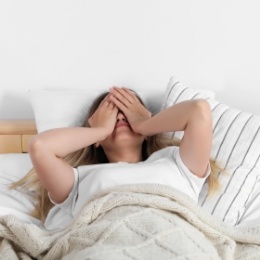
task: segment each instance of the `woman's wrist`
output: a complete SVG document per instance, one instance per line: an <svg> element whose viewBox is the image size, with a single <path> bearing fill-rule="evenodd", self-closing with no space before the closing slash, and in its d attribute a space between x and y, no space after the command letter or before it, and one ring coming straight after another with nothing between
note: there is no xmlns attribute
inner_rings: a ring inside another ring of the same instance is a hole
<svg viewBox="0 0 260 260"><path fill-rule="evenodd" d="M111 131L105 127L95 127L91 129L95 129L95 130L98 135L98 139L100 139L97 141L102 141L108 137L111 133Z"/></svg>
<svg viewBox="0 0 260 260"><path fill-rule="evenodd" d="M146 119L148 120L142 121L139 123L138 124L136 128L136 132L142 135L148 135L149 131L147 131L147 122L151 119Z"/></svg>

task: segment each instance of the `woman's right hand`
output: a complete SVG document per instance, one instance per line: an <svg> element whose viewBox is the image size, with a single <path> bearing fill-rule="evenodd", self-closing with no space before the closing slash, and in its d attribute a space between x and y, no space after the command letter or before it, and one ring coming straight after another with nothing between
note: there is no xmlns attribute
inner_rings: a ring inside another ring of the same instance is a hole
<svg viewBox="0 0 260 260"><path fill-rule="evenodd" d="M109 98L118 108L126 116L127 120L131 126L132 130L137 133L145 135L140 128L141 124L151 118L152 115L150 111L142 104L138 98L132 91L128 89L123 87L123 88L114 87L110 90L111 95Z"/></svg>
<svg viewBox="0 0 260 260"><path fill-rule="evenodd" d="M116 122L116 118L118 113L118 109L116 105L108 99L111 94L108 94L102 101L97 109L92 116L88 119L88 123L90 124L91 128L96 127L101 127L106 129L107 131L107 136L109 136L113 132Z"/></svg>

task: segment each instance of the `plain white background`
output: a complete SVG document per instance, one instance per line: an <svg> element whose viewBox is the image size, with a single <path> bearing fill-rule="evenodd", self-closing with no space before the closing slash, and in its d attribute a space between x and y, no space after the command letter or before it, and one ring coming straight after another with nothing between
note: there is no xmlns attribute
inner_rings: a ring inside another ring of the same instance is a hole
<svg viewBox="0 0 260 260"><path fill-rule="evenodd" d="M55 88L106 89L113 85L126 86L138 90L150 91L154 93L164 91L170 76L174 75L190 87L215 90L218 100L243 111L260 114L259 95L260 75L259 71L260 51L260 0L214 0L79 0L75 1L63 0L0 0L0 119L13 118L33 118L33 113L26 96L26 89Z"/></svg>

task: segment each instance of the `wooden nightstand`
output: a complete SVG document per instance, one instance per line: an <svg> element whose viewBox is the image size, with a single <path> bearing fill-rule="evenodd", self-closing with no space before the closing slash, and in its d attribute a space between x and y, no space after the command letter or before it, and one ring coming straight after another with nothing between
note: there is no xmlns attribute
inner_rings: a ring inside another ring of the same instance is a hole
<svg viewBox="0 0 260 260"><path fill-rule="evenodd" d="M33 119L31 120L0 120L0 153L23 153L28 152L28 142L31 137L37 133L35 122Z"/></svg>

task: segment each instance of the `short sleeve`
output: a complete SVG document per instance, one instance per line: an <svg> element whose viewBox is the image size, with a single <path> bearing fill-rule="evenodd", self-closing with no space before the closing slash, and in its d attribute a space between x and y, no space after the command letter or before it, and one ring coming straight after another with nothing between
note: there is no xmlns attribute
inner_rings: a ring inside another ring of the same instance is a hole
<svg viewBox="0 0 260 260"><path fill-rule="evenodd" d="M75 205L76 200L78 195L78 187L79 183L78 172L76 168L73 168L74 176L74 184L72 189L69 195L66 200L61 203L56 203L51 199L50 194L48 194L50 201L55 205L60 208L69 212L71 212Z"/></svg>
<svg viewBox="0 0 260 260"><path fill-rule="evenodd" d="M179 147L175 147L175 148L173 151L173 156L177 166L178 167L180 172L183 176L185 178L186 178L192 188L194 192L198 199L199 194L201 191L202 187L205 182L207 178L210 174L211 170L210 164L209 162L204 176L205 177L199 177L192 173L183 162L180 156L180 152Z"/></svg>
<svg viewBox="0 0 260 260"><path fill-rule="evenodd" d="M76 168L73 168L74 176L74 184L72 189L69 195L65 201L59 204L53 202L55 205L50 211L45 221L44 225L47 230L53 230L57 229L58 226L59 228L60 229L65 228L70 221L72 221L74 217L73 214L73 210L75 206L77 200L78 194L78 189L79 183L78 172ZM50 201L51 199L49 195Z"/></svg>

